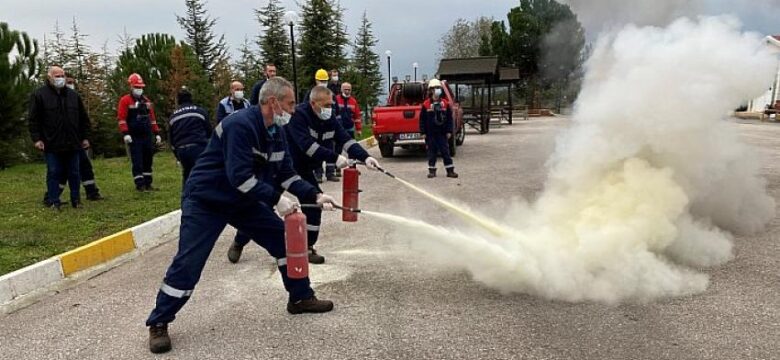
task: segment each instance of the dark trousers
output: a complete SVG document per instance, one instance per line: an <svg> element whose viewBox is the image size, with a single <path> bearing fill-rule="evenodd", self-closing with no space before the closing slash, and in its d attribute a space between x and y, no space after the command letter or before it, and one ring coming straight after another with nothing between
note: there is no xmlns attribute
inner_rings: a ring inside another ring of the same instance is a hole
<svg viewBox="0 0 780 360"><path fill-rule="evenodd" d="M153 179L152 175L153 153L153 138L150 136L140 137L142 136L133 136L133 140L132 143L128 144L132 165L132 173L136 187L151 186Z"/></svg>
<svg viewBox="0 0 780 360"><path fill-rule="evenodd" d="M289 301L294 302L309 298L314 295L309 279L291 279L287 277L284 226L283 221L266 205L259 203L248 208L234 209L227 207L211 207L185 193L182 208L179 245L177 253L168 269L156 299L156 305L146 322L147 326L163 323L171 323L177 313L187 302L200 278L203 269L216 241L226 225L230 224L251 236L254 241L267 250L269 254L278 260L280 273L285 287L289 294Z"/></svg>
<svg viewBox="0 0 780 360"><path fill-rule="evenodd" d="M429 169L436 169L437 154L441 154L442 158L446 169L454 168L453 161L451 157L447 138L445 134L428 134L425 140L427 148L428 161Z"/></svg>
<svg viewBox="0 0 780 360"><path fill-rule="evenodd" d="M177 148L175 151L176 158L180 163L182 167L182 187L183 187L190 174L192 169L201 153L205 150L206 146L203 144L189 144Z"/></svg>
<svg viewBox="0 0 780 360"><path fill-rule="evenodd" d="M93 196L99 194L99 189L96 184L95 177L92 164L85 149L78 150L79 158L79 174L81 183L84 188L87 197ZM68 170L61 172L59 181L58 196L59 197L67 184L70 171ZM49 198L48 185L47 186L47 190L44 196L44 201L50 206Z"/></svg>
<svg viewBox="0 0 780 360"><path fill-rule="evenodd" d="M61 190L65 187L60 182L61 177L67 178L70 190L70 198L71 202L80 201L79 154L78 150L53 153L45 152L45 158L47 166L47 176L46 180L47 186L47 195L46 204L60 205L60 196Z"/></svg>

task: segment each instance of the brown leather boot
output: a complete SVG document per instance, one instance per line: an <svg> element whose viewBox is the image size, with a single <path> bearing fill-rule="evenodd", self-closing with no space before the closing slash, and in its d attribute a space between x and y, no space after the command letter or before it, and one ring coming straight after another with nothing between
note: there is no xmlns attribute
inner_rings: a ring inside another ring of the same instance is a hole
<svg viewBox="0 0 780 360"><path fill-rule="evenodd" d="M334 305L332 301L324 300L318 300L314 295L311 298L303 300L298 301L294 303L288 301L287 310L290 314L313 313L322 313L331 311L333 309Z"/></svg>
<svg viewBox="0 0 780 360"><path fill-rule="evenodd" d="M456 172L455 174L454 168L447 168L447 175L445 175L449 178L458 178L459 175Z"/></svg>
<svg viewBox="0 0 780 360"><path fill-rule="evenodd" d="M149 348L151 352L156 354L160 353L164 353L170 351L172 347L170 338L168 334L167 328L167 324L157 324L149 327Z"/></svg>
<svg viewBox="0 0 780 360"><path fill-rule="evenodd" d="M427 176L429 178L435 178L436 176L436 169L429 169L429 172Z"/></svg>
<svg viewBox="0 0 780 360"><path fill-rule="evenodd" d="M309 263L316 264L322 264L326 261L325 260L324 256L318 254L314 248L313 247L309 247L308 258Z"/></svg>

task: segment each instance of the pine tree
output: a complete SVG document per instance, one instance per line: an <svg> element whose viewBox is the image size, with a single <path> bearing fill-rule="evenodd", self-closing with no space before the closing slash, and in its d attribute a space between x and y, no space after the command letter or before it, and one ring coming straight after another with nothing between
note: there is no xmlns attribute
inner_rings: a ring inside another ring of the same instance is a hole
<svg viewBox="0 0 780 360"><path fill-rule="evenodd" d="M328 0L308 0L301 5L302 17L300 25L301 32L300 41L298 49L300 54L299 79L300 89L307 89L314 85L314 73L321 68L328 70L333 69L344 68L346 61L344 54L344 47L348 42L344 41L345 28L339 20L341 15L337 11L341 6Z"/></svg>
<svg viewBox="0 0 780 360"><path fill-rule="evenodd" d="M202 68L206 70L210 78L213 74L216 64L226 56L227 52L227 46L223 35L217 40L213 29L217 19L210 19L205 8L206 0L185 0L185 4L187 9L184 16L177 16L177 21L186 33L186 42L193 50Z"/></svg>
<svg viewBox="0 0 780 360"><path fill-rule="evenodd" d="M364 109L368 109L377 105L379 96L383 93L383 80L380 68L380 57L373 49L377 42L372 30L372 25L369 21L365 12L364 12L361 25L353 45L353 52L354 56L351 63L350 70L347 74L347 79L352 82L354 95ZM363 112L368 116L368 111Z"/></svg>
<svg viewBox="0 0 780 360"><path fill-rule="evenodd" d="M60 67L64 67L72 61L73 56L69 48L69 44L65 34L60 27L58 21L57 21L53 30L49 42L45 43L46 52L49 57L48 65L59 65Z"/></svg>
<svg viewBox="0 0 780 360"><path fill-rule="evenodd" d="M27 127L24 115L29 95L34 85L34 81L37 71L37 64L38 46L37 41L30 39L26 33L11 30L6 23L0 23L0 100L0 150L0 169L5 168L27 149L31 149L30 139L26 132Z"/></svg>
<svg viewBox="0 0 780 360"><path fill-rule="evenodd" d="M68 44L68 52L71 57L71 61L67 64L63 64L79 83L85 81L84 65L85 59L92 53L86 41L87 35L82 33L79 28L76 21L76 17L74 16L72 21L71 34Z"/></svg>
<svg viewBox="0 0 780 360"><path fill-rule="evenodd" d="M250 87L262 77L262 67L261 62L251 48L251 44L248 38L246 36L239 50L239 56L236 62L233 63L233 71L238 80L242 81L246 87Z"/></svg>
<svg viewBox="0 0 780 360"><path fill-rule="evenodd" d="M288 25L284 23L284 9L281 5L279 0L269 0L268 4L263 9L255 9L256 18L258 22L265 31L257 37L257 45L260 50L260 54L262 63L257 65L262 65L266 63L272 63L276 65L278 74L279 75L290 79L292 74L290 51L290 46L289 29Z"/></svg>

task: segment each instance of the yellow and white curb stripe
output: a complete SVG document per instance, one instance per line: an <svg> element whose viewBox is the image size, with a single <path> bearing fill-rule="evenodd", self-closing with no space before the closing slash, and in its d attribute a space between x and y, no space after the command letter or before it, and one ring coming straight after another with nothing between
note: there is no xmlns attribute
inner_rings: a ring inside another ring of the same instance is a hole
<svg viewBox="0 0 780 360"><path fill-rule="evenodd" d="M23 297L35 291L49 286L66 279L81 271L93 268L111 261L121 256L138 250L143 251L160 244L171 237L163 236L177 231L180 220L181 211L177 210L140 225L103 238L78 248L10 273L0 277L0 305L5 305Z"/></svg>
<svg viewBox="0 0 780 360"><path fill-rule="evenodd" d="M114 234L67 252L7 274L0 277L0 308L5 309L7 305L37 291L51 286L57 283L70 278L82 271L94 269L119 257L128 254L132 257L136 256L144 251L161 244L176 236L165 236L177 232L180 223L181 211L177 210L134 227ZM367 149L377 145L374 137L370 137L358 143Z"/></svg>

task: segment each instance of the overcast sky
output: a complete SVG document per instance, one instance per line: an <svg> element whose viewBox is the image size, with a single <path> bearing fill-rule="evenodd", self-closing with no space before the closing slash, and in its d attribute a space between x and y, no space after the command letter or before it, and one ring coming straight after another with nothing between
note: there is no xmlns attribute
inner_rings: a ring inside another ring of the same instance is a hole
<svg viewBox="0 0 780 360"><path fill-rule="evenodd" d="M428 1L396 0L384 1L340 0L346 9L345 20L352 40L359 26L362 13L366 10L379 42L376 51L382 56L382 72L386 75L387 67L384 52L389 49L393 54L391 62L393 77L412 73L412 63L417 62L421 65L418 74L432 74L438 65L434 63L439 47L439 40L457 18L474 19L482 15L504 20L509 9L520 2L516 0L466 0ZM184 14L184 0L138 0L128 1L82 0L55 1L51 0L0 0L0 22L8 22L12 29L25 31L41 41L44 34L50 32L58 20L63 29L69 29L73 17L76 17L82 32L89 34L88 43L97 49L107 40L111 48L116 48L118 36L126 28L128 33L135 37L152 32L170 33L183 40L183 33L175 19L175 14ZM735 12L745 24L746 28L764 33L780 33L778 0L729 1L725 0L646 0L567 0L585 17L582 22L591 30L590 39L601 24L611 14L620 14L621 21L630 21L632 17L646 13L647 5L639 6L631 4L666 3L669 7L696 1L706 2L707 6L689 7L673 13L687 14ZM268 0L243 0L221 1L212 0L207 4L210 15L218 18L217 32L224 33L231 50L236 50L246 36L253 40L259 29L252 10L266 4ZM281 0L286 9L298 10L294 0ZM613 10L599 9L595 4L609 5ZM615 11L614 6L623 6L623 11Z"/></svg>

